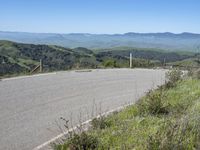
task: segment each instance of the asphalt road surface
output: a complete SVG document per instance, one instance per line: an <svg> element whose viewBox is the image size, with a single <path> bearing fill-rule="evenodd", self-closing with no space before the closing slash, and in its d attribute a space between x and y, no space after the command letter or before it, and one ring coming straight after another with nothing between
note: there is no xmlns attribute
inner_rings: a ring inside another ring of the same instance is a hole
<svg viewBox="0 0 200 150"><path fill-rule="evenodd" d="M0 150L31 150L61 133L59 126L64 125L60 117L66 118L68 120L74 125L78 124L80 121L84 121L98 114L118 107L129 103L133 103L140 97L145 94L148 90L164 83L165 77L165 70L135 69L108 69L104 70L93 70L90 72L78 72L74 71L45 74L27 77L23 77L7 79L0 81Z"/></svg>

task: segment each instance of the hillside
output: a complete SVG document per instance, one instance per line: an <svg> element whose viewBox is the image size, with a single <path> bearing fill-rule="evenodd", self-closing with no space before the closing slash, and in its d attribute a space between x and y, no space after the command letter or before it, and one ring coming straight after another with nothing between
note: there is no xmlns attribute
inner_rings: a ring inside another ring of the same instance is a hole
<svg viewBox="0 0 200 150"><path fill-rule="evenodd" d="M180 61L194 57L194 53L183 53L167 52L149 49L134 48L130 48L126 50L122 49L107 49L100 51L93 51L82 47L78 47L73 49L52 45L43 45L25 44L17 43L9 41L0 41L0 75L17 74L21 73L26 74L30 72L33 68L39 64L40 59L42 59L44 67L44 71L46 72L60 70L67 70L75 68L86 68L109 67L129 67L129 52L133 53L133 67L148 67L158 65L160 65L164 63Z"/></svg>
<svg viewBox="0 0 200 150"><path fill-rule="evenodd" d="M165 33L133 33L133 32L122 34L94 34L74 33L70 34L38 33L13 32L0 32L0 40L9 40L17 42L27 43L40 44L56 45L73 48L76 47L85 47L90 49L97 48L104 48L123 47L121 46L129 47L152 48L158 48L168 50L178 50L191 51L196 52L200 50L200 34L186 33L176 34L167 32Z"/></svg>
<svg viewBox="0 0 200 150"><path fill-rule="evenodd" d="M56 46L40 45L26 44L22 44L6 41L0 41L0 63L1 61L0 69L0 73L3 74L15 73L28 72L32 69L37 65L39 64L40 59L42 59L44 64L44 67L46 71L62 70L65 70L83 66L87 68L88 67L93 67L97 66L95 57L89 53L88 52L89 50L84 53L84 52L79 53L70 49L60 47Z"/></svg>

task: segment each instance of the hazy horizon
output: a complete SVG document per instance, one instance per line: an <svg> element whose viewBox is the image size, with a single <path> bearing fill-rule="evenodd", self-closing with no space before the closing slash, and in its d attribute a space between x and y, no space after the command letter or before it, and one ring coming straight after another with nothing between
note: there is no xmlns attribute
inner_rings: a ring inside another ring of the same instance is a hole
<svg viewBox="0 0 200 150"><path fill-rule="evenodd" d="M20 33L24 33L37 34L91 34L102 35L100 34L104 35L102 34L108 35L112 35L119 34L121 35L129 33L144 34L161 34L165 33L178 34L176 35L181 34L187 33L194 34L200 34L200 33L190 32L183 32L185 31L181 32L169 32L171 31L167 32L169 31L165 32L134 32L134 31L119 33L88 33L84 32L86 33L82 32L67 32L69 33L65 32L66 33L62 32L37 32L21 31L6 31L0 30L0 32Z"/></svg>

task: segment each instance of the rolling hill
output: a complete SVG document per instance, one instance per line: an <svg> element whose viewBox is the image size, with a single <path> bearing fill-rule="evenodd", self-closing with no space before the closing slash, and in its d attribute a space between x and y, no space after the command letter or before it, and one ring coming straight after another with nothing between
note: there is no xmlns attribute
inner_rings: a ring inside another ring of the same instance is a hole
<svg viewBox="0 0 200 150"><path fill-rule="evenodd" d="M170 32L162 33L133 33L133 32L122 34L91 34L85 33L87 34L81 33L62 34L46 33L37 33L15 32L6 32L0 31L0 40L9 40L22 43L43 44L53 45L57 45L65 47L73 48L78 47L83 47L91 49L98 48L104 48L123 47L127 47L150 48L156 48L168 50L172 51L173 50L189 51L198 52L200 49L200 34L188 33L175 34Z"/></svg>
<svg viewBox="0 0 200 150"><path fill-rule="evenodd" d="M84 68L114 67L129 67L129 53L132 53L134 58L133 61L133 67L147 67L159 65L165 61L166 63L171 62L176 62L195 57L194 53L182 53L161 51L149 49L134 48L124 49L106 49L97 51L93 51L89 49L82 47L72 48L74 49L53 45L45 45L25 44L8 41L2 40L0 43L0 76L12 74L17 74L21 73L26 74L30 72L33 68L39 64L40 59L44 60L43 61L44 69L45 72L61 70L66 70Z"/></svg>

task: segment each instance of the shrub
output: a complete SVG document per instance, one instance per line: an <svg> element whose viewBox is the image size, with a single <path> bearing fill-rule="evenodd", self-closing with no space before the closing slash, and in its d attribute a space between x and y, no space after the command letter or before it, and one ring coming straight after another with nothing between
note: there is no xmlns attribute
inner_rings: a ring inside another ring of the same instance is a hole
<svg viewBox="0 0 200 150"><path fill-rule="evenodd" d="M82 125L78 126L78 129L77 129L70 131L68 123L69 123L69 120L64 119L66 118L61 117L60 119L64 121L65 122L64 126L68 132L68 134L64 137L67 139L63 140L66 141L63 145L63 141L62 142L61 140L61 144L57 143L52 143L51 145L54 150L92 150L97 149L97 148L99 144L98 138L90 134L88 133L90 132L85 131Z"/></svg>
<svg viewBox="0 0 200 150"><path fill-rule="evenodd" d="M98 143L99 143L97 138L93 136L88 134L89 133L83 132L80 134L75 134L73 138L68 141L68 146L69 144L70 149L75 150L93 150L97 148L98 147Z"/></svg>
<svg viewBox="0 0 200 150"><path fill-rule="evenodd" d="M92 128L95 129L104 129L111 126L111 122L110 122L104 117L98 117L100 118L96 118L92 120L91 125L92 123Z"/></svg>
<svg viewBox="0 0 200 150"><path fill-rule="evenodd" d="M140 114L143 113L154 114L152 115L161 114L167 114L169 113L168 106L169 108L169 104L166 103L164 99L165 99L166 96L164 92L162 91L164 90L158 90L154 92L151 91L147 94L146 99L142 101L139 105L139 108Z"/></svg>
<svg viewBox="0 0 200 150"><path fill-rule="evenodd" d="M200 79L200 69L196 69L198 70L193 70L192 75L192 77L199 79Z"/></svg>
<svg viewBox="0 0 200 150"><path fill-rule="evenodd" d="M118 66L115 60L105 60L107 61L103 62L103 66L108 67L113 67L111 68L117 67L118 67Z"/></svg>
<svg viewBox="0 0 200 150"><path fill-rule="evenodd" d="M55 143L54 148L54 150L94 150L98 148L99 143L98 138L85 132L81 132L83 133L77 134L74 133L72 138L68 139L67 143L63 144L56 145Z"/></svg>
<svg viewBox="0 0 200 150"><path fill-rule="evenodd" d="M173 70L167 72L166 74L167 82L165 86L168 88L175 87L178 81L180 81L182 78L183 72L181 70L177 69L173 69Z"/></svg>
<svg viewBox="0 0 200 150"><path fill-rule="evenodd" d="M194 70L190 68L189 67L187 75L190 77L193 77L194 75Z"/></svg>

